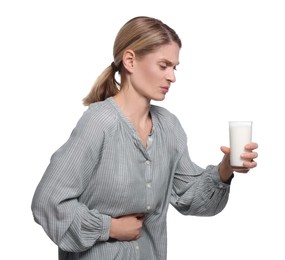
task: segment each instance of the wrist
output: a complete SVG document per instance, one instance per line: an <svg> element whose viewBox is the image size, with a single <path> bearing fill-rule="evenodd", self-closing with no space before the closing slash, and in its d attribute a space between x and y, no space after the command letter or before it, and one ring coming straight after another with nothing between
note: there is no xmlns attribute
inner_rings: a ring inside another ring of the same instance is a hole
<svg viewBox="0 0 285 260"><path fill-rule="evenodd" d="M231 181L234 175L233 174L233 170L230 166L226 165L225 165L222 163L220 163L219 168L219 172L220 180L224 183L230 184Z"/></svg>
<svg viewBox="0 0 285 260"><path fill-rule="evenodd" d="M116 224L117 220L116 218L112 218L111 221L110 231L109 236L111 238L116 238Z"/></svg>

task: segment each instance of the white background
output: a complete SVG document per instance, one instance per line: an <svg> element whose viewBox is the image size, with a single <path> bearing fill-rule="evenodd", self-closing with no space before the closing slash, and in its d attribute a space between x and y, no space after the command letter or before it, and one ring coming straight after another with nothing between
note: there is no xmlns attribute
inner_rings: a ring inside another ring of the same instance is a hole
<svg viewBox="0 0 285 260"><path fill-rule="evenodd" d="M168 220L169 250L169 260L240 259L285 259L284 244L284 153L284 131L285 43L285 14L284 1L270 0L246 0L232 1L228 0L182 1L155 0L133 1L77 1L71 0L27 1L0 0L0 64L1 162L0 166L1 180L1 254L6 252L10 255L2 259L13 259L46 260L57 259L57 247L46 235L41 227L34 222L30 208L33 193L49 161L51 155L68 137L85 108L81 103L82 98L87 94L99 73L112 62L113 41L119 28L129 19L138 15L155 16L175 29L182 39L183 44L177 74L177 81L172 87L165 101L160 103L178 116L188 135L190 155L195 162L201 166L218 163L222 157L219 146L228 144L228 120L253 120L253 140L259 143L258 167L246 175L236 174L232 184L229 203L223 212L214 217L202 217L182 216L170 207Z"/></svg>

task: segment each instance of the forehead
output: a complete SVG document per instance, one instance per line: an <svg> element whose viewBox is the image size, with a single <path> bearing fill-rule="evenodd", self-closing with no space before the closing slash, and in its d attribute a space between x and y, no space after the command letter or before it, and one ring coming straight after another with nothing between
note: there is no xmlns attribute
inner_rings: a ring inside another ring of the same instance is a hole
<svg viewBox="0 0 285 260"><path fill-rule="evenodd" d="M158 47L154 52L150 53L145 56L146 59L155 59L155 61L167 61L175 65L179 64L179 53L180 49L178 45L174 42L172 42L172 43Z"/></svg>

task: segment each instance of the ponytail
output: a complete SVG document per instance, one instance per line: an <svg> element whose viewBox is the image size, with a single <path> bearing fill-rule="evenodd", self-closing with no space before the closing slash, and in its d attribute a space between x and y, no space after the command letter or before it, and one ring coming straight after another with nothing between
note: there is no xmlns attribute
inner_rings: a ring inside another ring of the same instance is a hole
<svg viewBox="0 0 285 260"><path fill-rule="evenodd" d="M102 101L108 98L109 97L116 95L119 91L118 85L121 85L116 81L115 76L115 74L118 70L117 66L116 66L113 61L112 64L105 69L95 82L91 90L87 96L83 99L83 103L86 107L92 103Z"/></svg>

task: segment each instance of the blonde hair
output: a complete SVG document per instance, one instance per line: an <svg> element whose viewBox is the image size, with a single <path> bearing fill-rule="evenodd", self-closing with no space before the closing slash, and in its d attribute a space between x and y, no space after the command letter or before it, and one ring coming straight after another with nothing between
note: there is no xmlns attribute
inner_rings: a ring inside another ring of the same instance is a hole
<svg viewBox="0 0 285 260"><path fill-rule="evenodd" d="M182 44L180 38L173 29L159 20L154 18L143 16L138 16L128 21L119 31L116 37L113 48L113 53L114 61L102 73L97 79L88 95L83 100L83 104L87 106L95 102L102 101L111 96L115 95L119 92L120 88L124 84L126 72L122 63L123 54L125 50L130 49L134 51L136 55L140 57L154 51L161 46L175 41L181 49ZM121 77L120 83L116 80L115 75L117 71Z"/></svg>

